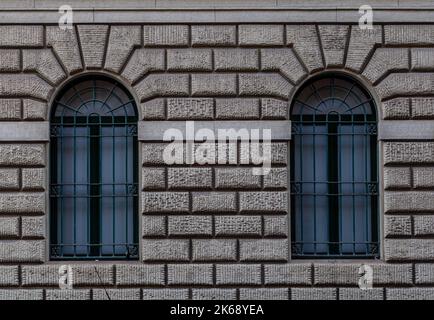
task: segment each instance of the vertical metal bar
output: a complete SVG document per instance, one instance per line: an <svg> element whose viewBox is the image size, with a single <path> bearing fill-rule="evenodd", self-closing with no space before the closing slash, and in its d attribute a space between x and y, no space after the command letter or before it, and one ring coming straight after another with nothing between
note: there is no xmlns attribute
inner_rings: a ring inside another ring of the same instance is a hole
<svg viewBox="0 0 434 320"><path fill-rule="evenodd" d="M115 121L113 117L112 118L112 151L111 149L112 155L112 244L113 242L112 251L112 256L114 256L116 251L115 245L116 241L116 225L115 208L116 202L115 195L116 189L115 185L116 181L115 176L116 175L115 168L115 136L116 134L115 129L116 131ZM125 165L128 166L127 162Z"/></svg>
<svg viewBox="0 0 434 320"><path fill-rule="evenodd" d="M338 192L337 188L338 176L338 165L336 160L338 151L339 151L337 141L337 122L332 120L337 117L335 115L329 115L327 124L328 128L328 151L327 159L329 188L328 186L328 190L329 195L328 198L329 222L329 254L337 254L339 253L335 244L339 244L340 239L338 238L339 228L339 220L337 214L339 210L338 201Z"/></svg>
<svg viewBox="0 0 434 320"><path fill-rule="evenodd" d="M352 113L351 118L351 127L352 131L351 138L351 143L352 157L351 155L352 163L352 227L353 249L353 256L356 252L356 225L355 204L355 143L354 139L355 137L354 124L355 120L354 117L355 117Z"/></svg>
<svg viewBox="0 0 434 320"><path fill-rule="evenodd" d="M64 130L63 117L61 121L60 132L61 130L60 137L60 183L59 194L60 194L59 198L61 203L60 204L60 241L61 245L60 250L60 254L63 258L64 252L64 237L63 233L64 217L63 218L64 212L64 205L63 201L64 197L63 173L64 169L63 156L64 152L63 147Z"/></svg>
<svg viewBox="0 0 434 320"><path fill-rule="evenodd" d="M316 188L316 181L313 181L314 205L313 203L314 217L314 253L316 256L317 252L317 213L316 209L317 205ZM313 179L316 180L316 111L314 111L312 122L313 130Z"/></svg>
<svg viewBox="0 0 434 320"><path fill-rule="evenodd" d="M59 189L57 177L58 175L58 163L57 156L59 149L59 145L57 128L52 130L51 143L51 148L50 161L51 165L50 170L51 175L50 202L51 209L50 212L50 238L51 250L55 245L57 250L59 246L58 237L59 229L58 222L58 218L59 212L58 207L59 195L58 191Z"/></svg>
<svg viewBox="0 0 434 320"><path fill-rule="evenodd" d="M90 157L90 184L91 182L90 205L91 216L90 219L90 240L91 248L90 252L91 256L100 256L100 252L101 224L101 208L100 197L101 193L99 164L101 160L101 150L100 127L100 123L91 123L90 128L90 148L91 152Z"/></svg>

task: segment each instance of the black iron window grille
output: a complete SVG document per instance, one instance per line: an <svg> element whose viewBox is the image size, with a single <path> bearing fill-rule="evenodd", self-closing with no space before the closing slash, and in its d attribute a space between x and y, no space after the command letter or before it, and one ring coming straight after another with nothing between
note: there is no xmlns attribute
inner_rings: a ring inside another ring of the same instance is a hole
<svg viewBox="0 0 434 320"><path fill-rule="evenodd" d="M378 236L378 190L377 167L377 124L375 104L370 94L351 78L337 75L311 79L297 93L291 107L292 135L290 159L291 165L292 256L296 258L344 258L377 257L379 253Z"/></svg>
<svg viewBox="0 0 434 320"><path fill-rule="evenodd" d="M50 173L50 254L52 259L78 259L82 260L111 259L138 259L138 174L137 109L133 98L121 84L107 77L93 76L78 79L72 82L59 94L54 102L51 118Z"/></svg>

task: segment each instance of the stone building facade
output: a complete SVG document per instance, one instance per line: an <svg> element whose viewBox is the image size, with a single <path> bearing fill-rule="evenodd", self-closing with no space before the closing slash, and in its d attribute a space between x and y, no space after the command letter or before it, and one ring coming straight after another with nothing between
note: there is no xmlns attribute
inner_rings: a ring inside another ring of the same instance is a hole
<svg viewBox="0 0 434 320"><path fill-rule="evenodd" d="M417 7L410 1L379 1L374 8L374 27L367 30L358 27L358 1L349 1L345 8L339 8L341 1L313 1L309 7L299 1L236 1L231 3L218 1L211 10L194 1L180 1L175 9L170 1L111 1L105 9L92 1L76 1L73 28L62 30L58 25L57 1L30 0L1 2L0 48L0 299L340 299L434 299L434 116L434 5L429 1L419 1ZM50 244L50 167L55 165L50 157L50 122L56 97L69 84L82 76L92 77L100 75L117 81L131 94L138 109L139 186L137 216L139 220L139 257L137 261L106 260L102 261L52 260ZM291 105L298 89L315 76L329 73L346 75L356 80L373 96L378 114L378 199L379 253L376 259L294 259L291 248L290 175ZM205 127L272 128L272 164L269 176L253 176L248 172L253 165L166 165L162 160L164 128L183 127L191 119ZM359 289L359 269L362 264L372 266L373 289ZM59 289L60 265L71 265L73 272L73 289ZM172 10L159 10L166 5L172 5Z"/></svg>

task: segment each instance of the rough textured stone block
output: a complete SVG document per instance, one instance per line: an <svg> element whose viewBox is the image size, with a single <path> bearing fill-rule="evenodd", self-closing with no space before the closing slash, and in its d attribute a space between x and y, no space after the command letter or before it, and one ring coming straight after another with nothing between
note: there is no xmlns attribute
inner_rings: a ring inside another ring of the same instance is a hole
<svg viewBox="0 0 434 320"><path fill-rule="evenodd" d="M165 66L165 53L163 49L136 49L133 53L121 75L131 82L136 82L139 78L152 71L160 71L164 70Z"/></svg>
<svg viewBox="0 0 434 320"><path fill-rule="evenodd" d="M278 74L239 74L239 91L240 95L267 96L273 96L283 98L287 98L289 95L293 87L288 81Z"/></svg>
<svg viewBox="0 0 434 320"><path fill-rule="evenodd" d="M239 25L238 29L239 35L239 44L243 46L247 45L247 46L251 45L266 46L283 45L283 25L261 25L257 24L255 25Z"/></svg>
<svg viewBox="0 0 434 320"><path fill-rule="evenodd" d="M212 188L212 168L192 168L188 167L186 168L168 168L168 185L169 189L183 189L187 188L196 189L208 189Z"/></svg>
<svg viewBox="0 0 434 320"><path fill-rule="evenodd" d="M410 117L410 100L407 98L396 98L382 103L383 119L397 120L398 119L409 119Z"/></svg>
<svg viewBox="0 0 434 320"><path fill-rule="evenodd" d="M7 166L18 166L45 165L45 150L44 145L40 144L0 144L0 165Z"/></svg>
<svg viewBox="0 0 434 320"><path fill-rule="evenodd" d="M140 289L93 289L92 292L92 300L140 300Z"/></svg>
<svg viewBox="0 0 434 320"><path fill-rule="evenodd" d="M213 264L178 264L176 265L168 265L168 285L213 285Z"/></svg>
<svg viewBox="0 0 434 320"><path fill-rule="evenodd" d="M212 70L212 49L168 49L167 52L167 69L170 71L208 71Z"/></svg>
<svg viewBox="0 0 434 320"><path fill-rule="evenodd" d="M384 248L385 256L386 261L401 261L430 260L434 260L434 239L386 239L384 244Z"/></svg>
<svg viewBox="0 0 434 320"><path fill-rule="evenodd" d="M143 300L185 300L189 298L189 290L187 289L143 289L142 294L143 292Z"/></svg>
<svg viewBox="0 0 434 320"><path fill-rule="evenodd" d="M141 108L141 113L143 120L165 120L166 115L165 114L165 99L161 98L156 98L141 104L140 106Z"/></svg>
<svg viewBox="0 0 434 320"><path fill-rule="evenodd" d="M22 285L27 287L34 286L54 286L59 287L59 269L61 265L23 265L21 268L21 279Z"/></svg>
<svg viewBox="0 0 434 320"><path fill-rule="evenodd" d="M7 286L18 286L19 284L19 271L18 266L0 266L0 287Z"/></svg>
<svg viewBox="0 0 434 320"><path fill-rule="evenodd" d="M236 93L236 74L193 74L191 77L192 94L197 96L201 95L206 96L235 95Z"/></svg>
<svg viewBox="0 0 434 320"><path fill-rule="evenodd" d="M75 289L69 290L51 289L47 289L45 294L46 296L46 300L90 300L91 298L91 290L89 289Z"/></svg>
<svg viewBox="0 0 434 320"><path fill-rule="evenodd" d="M113 265L72 265L73 276L74 286L89 286L93 285L97 286L112 285L114 284L114 270Z"/></svg>
<svg viewBox="0 0 434 320"><path fill-rule="evenodd" d="M18 238L20 235L20 225L19 218L17 217L0 217L0 238Z"/></svg>
<svg viewBox="0 0 434 320"><path fill-rule="evenodd" d="M417 44L418 45L428 45L434 43L434 25L384 25L385 44L398 45L406 44L411 45Z"/></svg>
<svg viewBox="0 0 434 320"><path fill-rule="evenodd" d="M26 120L46 120L47 118L47 103L29 99L23 99L23 119Z"/></svg>
<svg viewBox="0 0 434 320"><path fill-rule="evenodd" d="M281 284L286 285L311 285L312 281L312 265L309 263L293 263L289 264L280 264L264 265L264 283L267 285L277 285Z"/></svg>
<svg viewBox="0 0 434 320"><path fill-rule="evenodd" d="M358 273L361 264L340 264L336 263L324 264L317 263L319 264L314 264L314 284L317 285L357 285L359 276Z"/></svg>
<svg viewBox="0 0 434 320"><path fill-rule="evenodd" d="M164 216L143 216L142 219L142 235L145 237L166 236L166 217Z"/></svg>
<svg viewBox="0 0 434 320"><path fill-rule="evenodd" d="M240 291L240 300L289 300L289 290L285 288L241 288Z"/></svg>
<svg viewBox="0 0 434 320"><path fill-rule="evenodd" d="M286 192L240 192L240 212L250 212L273 213L286 213L288 210L288 196Z"/></svg>
<svg viewBox="0 0 434 320"><path fill-rule="evenodd" d="M43 300L43 290L41 289L0 289L0 300Z"/></svg>
<svg viewBox="0 0 434 320"><path fill-rule="evenodd" d="M168 218L168 230L169 236L182 236L180 235L191 236L198 235L207 236L205 235L212 236L212 216L172 216Z"/></svg>
<svg viewBox="0 0 434 320"><path fill-rule="evenodd" d="M274 49L261 49L261 62L262 70L271 71L280 71L285 77L289 79L294 83L298 83L306 74L305 70L298 60L294 53L292 49L286 48L278 48Z"/></svg>
<svg viewBox="0 0 434 320"><path fill-rule="evenodd" d="M264 216L264 236L271 236L286 237L288 234L289 229L288 226L288 217L286 216Z"/></svg>
<svg viewBox="0 0 434 320"><path fill-rule="evenodd" d="M66 78L64 71L55 57L51 49L33 49L31 50L23 50L23 70L36 72L49 81L53 84L57 84Z"/></svg>
<svg viewBox="0 0 434 320"><path fill-rule="evenodd" d="M316 28L314 25L287 25L286 30L287 44L292 44L299 57L301 58L310 73L317 70L323 68L322 55L321 50L319 44L319 40Z"/></svg>
<svg viewBox="0 0 434 320"><path fill-rule="evenodd" d="M261 216L215 216L215 232L216 236L254 236L261 236L262 232L262 221Z"/></svg>
<svg viewBox="0 0 434 320"><path fill-rule="evenodd" d="M264 188L267 189L273 189L277 188L282 189L286 189L287 187L288 180L287 175L288 170L285 168L271 168L270 172L263 177Z"/></svg>
<svg viewBox="0 0 434 320"><path fill-rule="evenodd" d="M416 264L415 267L415 283L418 284L434 284L434 265L430 264Z"/></svg>
<svg viewBox="0 0 434 320"><path fill-rule="evenodd" d="M365 69L363 74L371 83L375 83L381 78L388 73L395 71L408 70L409 64L409 54L408 49L404 48L378 48L373 55Z"/></svg>
<svg viewBox="0 0 434 320"><path fill-rule="evenodd" d="M413 167L413 180L414 188L429 188L434 187L434 168L430 167L423 168L419 167L415 167L414 169Z"/></svg>
<svg viewBox="0 0 434 320"><path fill-rule="evenodd" d="M413 282L413 268L411 264L399 264L377 263L371 263L373 264L366 263L373 268L373 282L374 286L397 285L411 285Z"/></svg>
<svg viewBox="0 0 434 320"><path fill-rule="evenodd" d="M259 240L240 240L240 261L284 261L288 260L288 240L269 240L261 239Z"/></svg>
<svg viewBox="0 0 434 320"><path fill-rule="evenodd" d="M430 236L434 235L434 216L422 215L420 216L415 216L413 217L414 229L414 234L417 236Z"/></svg>
<svg viewBox="0 0 434 320"><path fill-rule="evenodd" d="M0 74L0 95L7 97L24 96L28 96L37 98L47 100L53 88L45 81L35 74Z"/></svg>
<svg viewBox="0 0 434 320"><path fill-rule="evenodd" d="M44 43L43 42L43 25L2 25L0 28L0 33L2 36L0 39L0 47L42 47Z"/></svg>
<svg viewBox="0 0 434 320"><path fill-rule="evenodd" d="M186 25L145 25L143 30L144 40L144 46L184 46L188 45L189 39L189 27Z"/></svg>
<svg viewBox="0 0 434 320"><path fill-rule="evenodd" d="M144 167L146 168L142 168L142 190L158 190L165 189L166 185L166 172L165 168L149 167Z"/></svg>
<svg viewBox="0 0 434 320"><path fill-rule="evenodd" d="M336 300L337 298L337 290L334 288L291 288L291 300Z"/></svg>
<svg viewBox="0 0 434 320"><path fill-rule="evenodd" d="M344 58L347 41L347 38L349 34L349 26L345 25L319 25L319 33L321 40L322 47L324 54L325 62L327 67L340 66L344 65Z"/></svg>
<svg viewBox="0 0 434 320"><path fill-rule="evenodd" d="M192 240L193 250L192 257L194 261L235 261L237 253L236 250L236 240L230 240L223 239L221 240Z"/></svg>
<svg viewBox="0 0 434 320"><path fill-rule="evenodd" d="M241 144L240 149L240 154L239 158L240 158L239 162L243 164L253 164L252 157L253 155L253 161L255 158L257 153L262 154L263 148L264 150L262 143L257 144L253 143L247 144ZM287 147L288 147L287 143L275 142L271 142L271 164L276 165L274 164L287 165L287 160L288 152Z"/></svg>
<svg viewBox="0 0 434 320"><path fill-rule="evenodd" d="M356 27L351 27L351 35L349 44L348 49L346 61L346 67L355 71L360 71L365 62L367 57L374 48L376 44L382 44L382 25L374 25L372 29L363 29Z"/></svg>
<svg viewBox="0 0 434 320"><path fill-rule="evenodd" d="M434 142L384 142L384 160L385 164L414 163L434 163Z"/></svg>
<svg viewBox="0 0 434 320"><path fill-rule="evenodd" d="M121 286L127 286L150 285L165 285L165 269L164 265L154 265L132 264L117 264L116 267L116 285Z"/></svg>
<svg viewBox="0 0 434 320"><path fill-rule="evenodd" d="M387 215L384 219L384 223L385 235L386 237L401 236L411 236L412 230L411 232L412 226L411 218L412 217L408 216Z"/></svg>
<svg viewBox="0 0 434 320"><path fill-rule="evenodd" d="M223 119L234 120L239 119L243 120L254 119L260 119L260 114L259 99L243 99L235 98L233 99L216 99L216 119Z"/></svg>
<svg viewBox="0 0 434 320"><path fill-rule="evenodd" d="M70 74L78 71L83 68L81 60L81 56L80 52L76 33L75 29L67 29L63 30L56 26L46 26L46 33L47 45L53 48L56 54L61 60L62 63Z"/></svg>
<svg viewBox="0 0 434 320"><path fill-rule="evenodd" d="M9 240L0 241L0 262L7 262L43 262L45 258L45 242L37 240L19 240L13 241Z"/></svg>
<svg viewBox="0 0 434 320"><path fill-rule="evenodd" d="M207 45L212 46L232 46L236 44L236 27L232 25L192 25L191 28L192 46L203 46Z"/></svg>
<svg viewBox="0 0 434 320"><path fill-rule="evenodd" d="M22 177L22 186L23 190L45 190L45 182L46 184L45 173L46 169L44 168L24 168L21 173Z"/></svg>
<svg viewBox="0 0 434 320"><path fill-rule="evenodd" d="M213 119L214 115L214 102L212 98L169 98L167 101L167 116L169 120L193 120L197 119L206 120Z"/></svg>
<svg viewBox="0 0 434 320"><path fill-rule="evenodd" d="M259 69L259 53L257 49L240 49L214 49L214 66L215 70L220 71L251 71Z"/></svg>
<svg viewBox="0 0 434 320"><path fill-rule="evenodd" d="M20 71L20 51L16 49L0 49L0 71L3 72L15 72Z"/></svg>
<svg viewBox="0 0 434 320"><path fill-rule="evenodd" d="M399 300L403 301L408 300L434 300L434 288L386 288L386 300Z"/></svg>
<svg viewBox="0 0 434 320"><path fill-rule="evenodd" d="M0 99L0 120L20 120L21 118L21 101L18 99Z"/></svg>
<svg viewBox="0 0 434 320"><path fill-rule="evenodd" d="M408 189L412 187L411 178L411 169L408 167L395 167L391 168L384 168L384 189Z"/></svg>
<svg viewBox="0 0 434 320"><path fill-rule="evenodd" d="M231 192L196 192L192 194L193 212L236 212L236 194Z"/></svg>
<svg viewBox="0 0 434 320"><path fill-rule="evenodd" d="M384 99L400 95L429 95L432 91L433 86L434 87L434 73L392 73L383 80L377 87L377 92L381 99Z"/></svg>
<svg viewBox="0 0 434 320"><path fill-rule="evenodd" d="M19 189L19 169L7 168L2 168L4 169L0 169L0 189L3 190L15 190Z"/></svg>
<svg viewBox="0 0 434 320"><path fill-rule="evenodd" d="M42 216L43 217L22 217L21 226L21 233L23 238L45 238L46 234L46 217Z"/></svg>
<svg viewBox="0 0 434 320"><path fill-rule="evenodd" d="M261 265L251 265L229 264L224 265L216 265L216 285L261 285Z"/></svg>
<svg viewBox="0 0 434 320"><path fill-rule="evenodd" d="M165 148L170 144L166 143L145 143L143 144L142 145L142 161L144 165L163 165L164 163L163 156L163 152Z"/></svg>
<svg viewBox="0 0 434 320"><path fill-rule="evenodd" d="M434 70L434 49L432 48L413 48L415 49L411 49L411 66L412 70L423 71L430 71Z"/></svg>
<svg viewBox="0 0 434 320"><path fill-rule="evenodd" d="M141 43L141 26L111 26L104 68L118 73L127 60L132 51L135 46L139 46Z"/></svg>
<svg viewBox="0 0 434 320"><path fill-rule="evenodd" d="M261 187L260 176L252 174L252 168L215 168L215 187L219 189L229 188L238 189L257 189Z"/></svg>
<svg viewBox="0 0 434 320"><path fill-rule="evenodd" d="M0 193L0 213L45 213L45 193Z"/></svg>
<svg viewBox="0 0 434 320"><path fill-rule="evenodd" d="M143 249L143 261L189 261L189 240L171 240L167 239L157 240L148 240L146 239L142 241Z"/></svg>
<svg viewBox="0 0 434 320"><path fill-rule="evenodd" d="M261 101L261 111L262 119L287 119L288 117L288 112L289 108L288 103L289 102L276 99L268 98L262 98Z"/></svg>
<svg viewBox="0 0 434 320"><path fill-rule="evenodd" d="M384 200L384 207L385 213L398 212L419 212L434 211L434 192L424 191L420 191L418 192L386 192Z"/></svg>
<svg viewBox="0 0 434 320"><path fill-rule="evenodd" d="M384 300L384 292L383 288L375 288L368 290L362 290L359 288L339 288L339 300Z"/></svg>
<svg viewBox="0 0 434 320"><path fill-rule="evenodd" d="M195 300L236 300L236 289L219 289L214 288L210 289L193 289L192 292L192 299Z"/></svg>
<svg viewBox="0 0 434 320"><path fill-rule="evenodd" d="M189 196L187 192L144 192L142 199L142 207L143 213L181 212L189 212Z"/></svg>
<svg viewBox="0 0 434 320"><path fill-rule="evenodd" d="M411 104L412 118L417 119L434 119L434 98L412 98L411 100Z"/></svg>
<svg viewBox="0 0 434 320"><path fill-rule="evenodd" d="M157 97L169 95L174 96L183 96L188 95L189 91L189 76L182 74L151 74L137 84L135 88L140 99L142 100Z"/></svg>
<svg viewBox="0 0 434 320"><path fill-rule="evenodd" d="M102 66L105 50L108 31L109 29L107 25L78 25L77 28L81 46L81 49L83 56L84 63L87 68L101 68Z"/></svg>

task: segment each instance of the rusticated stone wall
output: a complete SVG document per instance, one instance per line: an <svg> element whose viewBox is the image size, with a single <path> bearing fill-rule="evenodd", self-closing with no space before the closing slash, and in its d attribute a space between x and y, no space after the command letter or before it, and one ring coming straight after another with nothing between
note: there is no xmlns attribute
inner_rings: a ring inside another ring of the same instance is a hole
<svg viewBox="0 0 434 320"><path fill-rule="evenodd" d="M288 141L273 141L272 173L264 177L252 176L250 166L166 166L162 160L163 142L141 142L142 157L141 230L141 261L133 263L96 262L92 263L72 263L74 272L74 290L60 290L58 284L59 263L50 262L48 256L48 140L43 138L21 139L18 131L17 138L0 138L0 299L106 299L105 288L112 299L434 299L434 139L398 141L390 136L379 142L381 150L380 177L385 180L381 191L382 253L380 261L292 261L290 257L288 171ZM48 116L54 93L70 78L86 72L103 72L123 81L138 100L142 121L193 120L289 120L288 106L295 91L310 75L329 70L347 72L361 79L377 99L380 122L434 120L434 25L376 25L373 30L362 30L354 25L317 25L313 24L230 25L77 25L71 30L60 30L57 25L26 25L0 26L0 133L5 122L25 123L27 129L43 121L48 132ZM358 268L362 262L372 265L374 273L374 290L358 289Z"/></svg>

